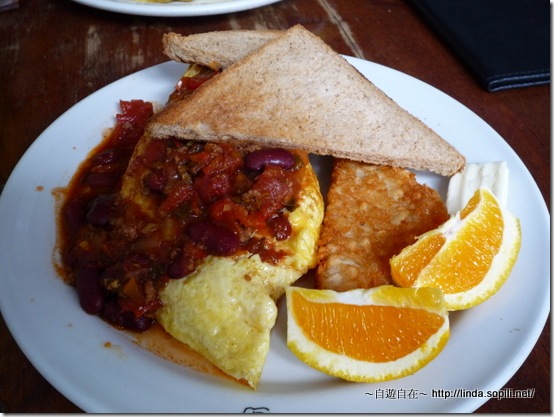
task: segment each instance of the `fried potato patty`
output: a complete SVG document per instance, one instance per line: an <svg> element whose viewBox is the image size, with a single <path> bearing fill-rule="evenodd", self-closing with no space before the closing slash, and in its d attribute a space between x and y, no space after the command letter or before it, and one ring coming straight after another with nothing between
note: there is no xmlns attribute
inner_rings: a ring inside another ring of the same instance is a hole
<svg viewBox="0 0 554 417"><path fill-rule="evenodd" d="M365 164L346 160L335 160L330 187L327 197L327 206L319 243L318 255L319 263L316 276L316 284L317 288L344 291L356 288L368 288L392 283L389 263L389 259L407 245L412 244L419 235L436 227L448 219L448 215L445 205L436 191L429 187L418 183L414 174L406 169Z"/></svg>

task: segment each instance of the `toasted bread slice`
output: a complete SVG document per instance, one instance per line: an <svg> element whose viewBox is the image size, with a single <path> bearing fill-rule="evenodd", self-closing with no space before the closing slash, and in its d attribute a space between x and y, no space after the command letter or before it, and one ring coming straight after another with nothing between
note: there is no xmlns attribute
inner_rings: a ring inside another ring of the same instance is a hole
<svg viewBox="0 0 554 417"><path fill-rule="evenodd" d="M150 133L156 137L176 136L185 139L219 141L232 140L256 142L261 145L302 149L309 152L371 163L432 171L444 175L451 175L464 168L465 160L452 146L419 120L399 106L320 39L301 26L297 25L240 60L200 87L189 97L170 104L155 116L149 126Z"/></svg>
<svg viewBox="0 0 554 417"><path fill-rule="evenodd" d="M163 38L163 49L165 54L174 61L186 63L194 63L206 66L216 71L225 68L254 51L269 41L281 35L284 31L274 30L230 30L209 32L184 36L173 32L165 34Z"/></svg>
<svg viewBox="0 0 554 417"><path fill-rule="evenodd" d="M413 173L405 169L385 166L370 165L346 160L335 160L330 187L327 197L327 206L319 242L318 257L319 263L316 275L316 284L318 288L342 291L358 288L369 288L392 283L389 263L389 259L407 245L412 244L419 235L438 226L449 218L446 207L438 193L430 187L418 183Z"/></svg>

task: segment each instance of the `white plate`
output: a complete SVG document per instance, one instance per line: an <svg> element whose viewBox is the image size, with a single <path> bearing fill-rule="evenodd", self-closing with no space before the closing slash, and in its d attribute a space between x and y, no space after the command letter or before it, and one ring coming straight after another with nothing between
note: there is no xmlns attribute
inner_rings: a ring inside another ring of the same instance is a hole
<svg viewBox="0 0 554 417"><path fill-rule="evenodd" d="M99 141L103 130L113 125L119 99L143 99L163 103L184 70L184 65L172 62L161 64L126 77L98 91L71 108L39 136L15 168L0 198L0 308L13 336L27 357L45 378L76 405L89 412L180 412L233 413L263 411L274 413L373 412L472 412L486 401L486 397L451 398L447 400L433 396L433 390L466 389L466 396L500 389L524 362L540 335L550 309L550 262L549 217L544 200L530 174L516 154L492 128L461 104L433 87L399 72L370 62L349 58L351 63L398 102L436 130L472 162L506 160L510 171L508 208L520 219L523 232L522 248L511 277L494 297L472 309L451 314L451 339L437 358L412 376L380 384L356 384L329 377L304 365L286 347L286 312L281 299L279 318L272 335L271 347L258 391L254 392L235 383L175 365L139 348L125 333L115 330L96 317L85 314L79 307L75 291L60 280L52 268L52 253L56 235L52 189L67 184L78 164ZM448 180L428 173L418 173L418 178L445 193ZM314 157L318 171L322 176L326 164Z"/></svg>
<svg viewBox="0 0 554 417"><path fill-rule="evenodd" d="M174 17L181 16L201 16L222 14L247 10L278 2L279 0L193 0L189 2L153 3L149 3L133 0L72 0L78 3L95 8L114 12L137 15Z"/></svg>

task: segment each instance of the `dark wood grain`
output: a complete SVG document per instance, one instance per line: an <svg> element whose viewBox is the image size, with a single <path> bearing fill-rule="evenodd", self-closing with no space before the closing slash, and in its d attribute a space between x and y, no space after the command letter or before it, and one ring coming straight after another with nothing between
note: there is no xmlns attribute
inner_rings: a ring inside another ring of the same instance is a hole
<svg viewBox="0 0 554 417"><path fill-rule="evenodd" d="M534 87L489 93L481 88L451 52L433 33L406 2L399 0L288 0L248 11L217 16L167 18L124 15L89 8L68 0L21 0L17 9L0 13L0 187L4 184L21 156L44 129L74 104L100 88L124 76L167 60L159 47L164 32L174 31L186 34L215 30L264 28L283 29L299 23L321 37L338 52L370 60L409 74L445 92L469 108L493 127L519 155L535 179L546 202L550 202L550 86ZM29 413L42 412L64 413L81 411L46 381L25 357L13 339L2 319L0 325L0 411ZM529 357L505 386L514 389L535 388L535 397L531 399L489 400L477 412L550 412L550 319Z"/></svg>

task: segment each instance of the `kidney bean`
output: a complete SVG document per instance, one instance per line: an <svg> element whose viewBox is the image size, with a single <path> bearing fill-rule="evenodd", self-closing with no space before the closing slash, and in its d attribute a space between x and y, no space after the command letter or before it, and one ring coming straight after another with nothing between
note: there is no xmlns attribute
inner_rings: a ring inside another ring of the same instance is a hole
<svg viewBox="0 0 554 417"><path fill-rule="evenodd" d="M292 169L295 164L294 156L287 150L280 148L269 148L257 150L245 156L245 165L246 169L254 171L261 171L268 165L275 165L287 170Z"/></svg>
<svg viewBox="0 0 554 417"><path fill-rule="evenodd" d="M168 277L172 279L178 279L183 277L187 275L187 269L182 257L183 256L181 256L172 261L168 266L166 272Z"/></svg>
<svg viewBox="0 0 554 417"><path fill-rule="evenodd" d="M123 327L127 329L139 332L143 332L147 330L151 327L154 322L154 320L148 317L143 316L135 317L132 312L123 312L124 319L124 323Z"/></svg>
<svg viewBox="0 0 554 417"><path fill-rule="evenodd" d="M64 208L65 212L65 218L68 225L73 231L75 231L86 222L86 205L82 201L76 200L72 200L67 203Z"/></svg>
<svg viewBox="0 0 554 417"><path fill-rule="evenodd" d="M116 298L110 298L105 303L100 313L101 317L108 321L110 323L118 327L133 331L144 332L150 328L154 321L153 319L144 316L136 317L132 311L122 311Z"/></svg>
<svg viewBox="0 0 554 417"><path fill-rule="evenodd" d="M95 165L103 165L112 164L119 161L123 158L123 154L121 150L117 148L107 148L99 153L93 157L92 163Z"/></svg>
<svg viewBox="0 0 554 417"><path fill-rule="evenodd" d="M279 241L285 240L289 238L292 233L292 227L287 217L283 216L276 216L269 220L268 224L273 233L274 237Z"/></svg>
<svg viewBox="0 0 554 417"><path fill-rule="evenodd" d="M78 270L76 276L76 282L75 282L81 308L86 312L90 314L97 314L102 310L104 303L104 295L100 283L100 278L102 271L101 267L87 266Z"/></svg>
<svg viewBox="0 0 554 417"><path fill-rule="evenodd" d="M169 278L173 279L177 279L185 277L192 272L193 272L196 267L193 256L183 253L176 257L167 267L166 273Z"/></svg>
<svg viewBox="0 0 554 417"><path fill-rule="evenodd" d="M95 189L103 188L105 187L109 187L113 185L118 181L119 177L119 172L101 172L99 173L91 173L86 176L85 180L88 185Z"/></svg>
<svg viewBox="0 0 554 417"><path fill-rule="evenodd" d="M148 174L144 180L144 185L151 191L157 194L163 193L165 185L167 181L167 178L163 170L156 170Z"/></svg>
<svg viewBox="0 0 554 417"><path fill-rule="evenodd" d="M87 221L92 225L98 227L104 227L109 225L115 205L116 199L116 194L108 194L106 195L101 195L95 198L90 204L86 216Z"/></svg>
<svg viewBox="0 0 554 417"><path fill-rule="evenodd" d="M238 236L231 230L223 226L205 222L196 222L189 226L187 231L188 235L192 241L205 247L207 251L214 255L227 256L233 254L237 250L240 243Z"/></svg>

